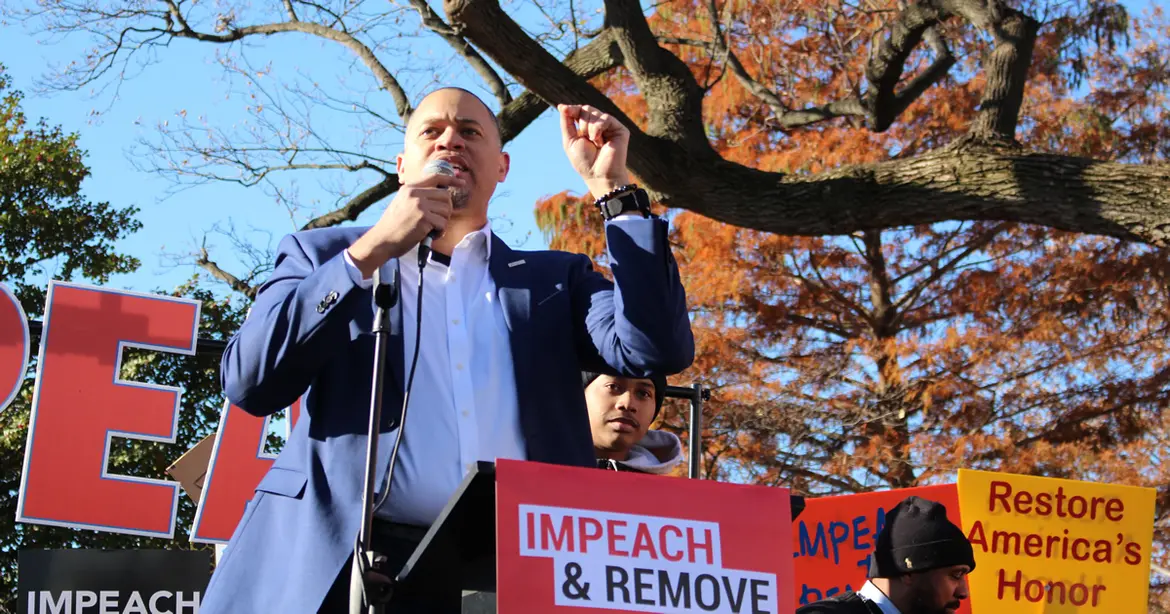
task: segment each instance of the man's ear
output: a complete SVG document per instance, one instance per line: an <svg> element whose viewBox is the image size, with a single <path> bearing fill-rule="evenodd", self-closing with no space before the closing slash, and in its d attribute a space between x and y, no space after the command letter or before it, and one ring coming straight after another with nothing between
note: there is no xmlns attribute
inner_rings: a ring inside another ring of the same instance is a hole
<svg viewBox="0 0 1170 614"><path fill-rule="evenodd" d="M402 178L402 174L404 166L404 160L403 156L400 152L396 157L396 171L400 185L402 185L404 182Z"/></svg>
<svg viewBox="0 0 1170 614"><path fill-rule="evenodd" d="M498 183L502 183L506 178L510 169L510 155L506 152L501 152L500 159L498 179Z"/></svg>

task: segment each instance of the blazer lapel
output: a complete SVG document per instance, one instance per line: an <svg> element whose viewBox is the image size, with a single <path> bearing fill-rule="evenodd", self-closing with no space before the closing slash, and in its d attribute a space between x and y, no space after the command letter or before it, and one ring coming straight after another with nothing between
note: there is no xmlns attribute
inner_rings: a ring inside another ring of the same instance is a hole
<svg viewBox="0 0 1170 614"><path fill-rule="evenodd" d="M524 385L525 377L531 374L532 346L530 342L532 302L531 275L526 262L500 239L492 234L492 247L489 268L510 334L509 338L516 383L519 407L523 416L524 408L532 406L527 397L528 388Z"/></svg>

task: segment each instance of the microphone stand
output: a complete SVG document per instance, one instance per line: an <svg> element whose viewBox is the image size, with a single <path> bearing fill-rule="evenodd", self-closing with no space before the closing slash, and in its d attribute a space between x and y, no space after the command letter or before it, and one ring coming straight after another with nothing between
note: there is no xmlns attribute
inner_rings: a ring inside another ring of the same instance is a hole
<svg viewBox="0 0 1170 614"><path fill-rule="evenodd" d="M362 504L362 519L352 561L349 597L349 614L382 614L385 603L393 587L389 582L366 578L366 571L381 571L381 564L386 558L371 551L374 487L376 479L377 451L382 411L382 403L389 329L389 310L398 302L398 270L393 268L390 283L382 283L379 266L373 273L374 288L373 297L376 310L372 328L375 340L370 416Z"/></svg>

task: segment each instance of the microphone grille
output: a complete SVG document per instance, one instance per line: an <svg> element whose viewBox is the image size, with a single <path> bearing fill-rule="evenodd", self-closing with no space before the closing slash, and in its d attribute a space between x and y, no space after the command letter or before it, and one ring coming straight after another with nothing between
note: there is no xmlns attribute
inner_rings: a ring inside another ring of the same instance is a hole
<svg viewBox="0 0 1170 614"><path fill-rule="evenodd" d="M455 171L452 165L445 160L439 159L428 161L423 170L424 175L432 175L455 176Z"/></svg>

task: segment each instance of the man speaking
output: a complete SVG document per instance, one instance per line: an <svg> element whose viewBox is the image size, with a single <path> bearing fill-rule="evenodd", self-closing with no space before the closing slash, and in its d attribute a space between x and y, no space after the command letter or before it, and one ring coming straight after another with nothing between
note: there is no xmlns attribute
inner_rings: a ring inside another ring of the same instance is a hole
<svg viewBox="0 0 1170 614"><path fill-rule="evenodd" d="M268 416L303 396L299 421L269 473L261 480L213 576L201 609L206 614L347 612L350 557L359 531L374 355L372 282L376 269L384 280L400 276L400 297L392 311L376 482L382 490L415 344L417 305L422 304L421 338L405 433L387 498L375 509L374 550L402 563L475 461L508 458L589 467L596 463L580 380L581 370L613 370L631 377L677 373L692 364L694 345L678 271L667 242L667 223L650 215L646 193L630 183L625 164L630 132L615 119L588 106L558 106L564 150L598 204L588 215L603 215L613 282L594 271L588 257L559 251L513 251L491 232L486 210L496 186L508 176L510 163L493 113L473 93L446 87L425 96L409 119L397 169L402 186L375 226L320 229L291 234L281 241L272 277L260 288L248 319L229 343L222 362L222 382L228 399L253 415ZM444 611L448 604L393 604L387 612ZM434 230L433 255L420 266L417 246ZM446 162L453 173L433 173L437 160ZM421 270L423 287L420 303L417 289Z"/></svg>

